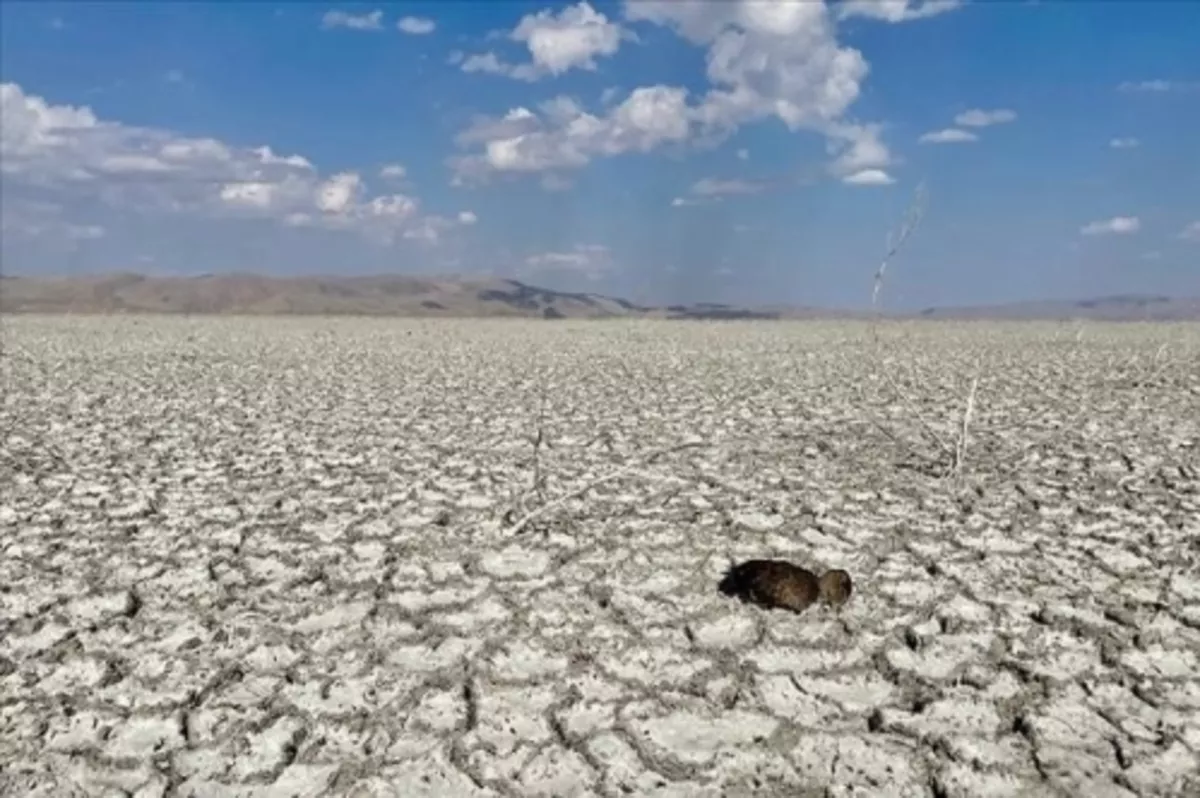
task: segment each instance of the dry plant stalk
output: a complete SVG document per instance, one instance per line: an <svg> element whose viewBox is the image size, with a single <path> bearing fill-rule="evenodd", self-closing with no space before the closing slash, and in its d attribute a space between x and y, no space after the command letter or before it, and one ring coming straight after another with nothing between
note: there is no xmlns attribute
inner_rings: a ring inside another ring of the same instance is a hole
<svg viewBox="0 0 1200 798"><path fill-rule="evenodd" d="M919 225L924 215L927 199L925 184L921 182L914 193L914 197L898 230L889 232L885 254L874 275L871 300L872 310L870 329L878 363L878 372L908 408L939 452L935 457L923 456L929 461L936 463L949 459L948 472L957 476L961 475L964 463L967 436L979 380L978 374L973 380L964 413L958 439L952 447L933 427L910 396L900 387L885 368L881 342L878 332L878 321L880 313L879 300L887 267ZM897 436L887 433L894 440L899 440ZM878 422L877 428L884 429Z"/></svg>
<svg viewBox="0 0 1200 798"><path fill-rule="evenodd" d="M539 409L535 435L532 442L533 448L533 468L534 472L532 489L537 495L540 500L544 501L545 495L545 477L541 468L540 450L546 442L545 430L546 408L547 399L545 381L538 379L539 397Z"/></svg>
<svg viewBox="0 0 1200 798"><path fill-rule="evenodd" d="M959 438L957 443L954 466L955 475L961 477L963 466L970 422L973 410L979 379L978 374L973 380L964 410Z"/></svg>

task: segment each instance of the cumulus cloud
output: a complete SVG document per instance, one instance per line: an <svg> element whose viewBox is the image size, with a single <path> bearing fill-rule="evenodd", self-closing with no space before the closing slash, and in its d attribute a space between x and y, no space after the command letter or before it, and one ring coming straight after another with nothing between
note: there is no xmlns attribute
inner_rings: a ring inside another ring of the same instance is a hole
<svg viewBox="0 0 1200 798"><path fill-rule="evenodd" d="M851 185L870 186L889 185L895 181L885 169L896 161L881 139L882 128L879 124L863 125L852 125L840 124L831 126L826 132L828 136L827 149L832 153L841 153L829 167L830 173Z"/></svg>
<svg viewBox="0 0 1200 798"><path fill-rule="evenodd" d="M339 28L360 31L382 30L383 11L379 10L357 15L337 10L329 10L322 16L321 25L322 29L332 29Z"/></svg>
<svg viewBox="0 0 1200 798"><path fill-rule="evenodd" d="M520 64L510 64L492 52L468 56L459 63L464 72L480 72L498 74L530 82L562 74L572 69L593 71L597 68L596 57L609 57L617 52L623 39L629 35L616 23L609 20L584 0L577 5L564 8L557 14L547 9L524 17L507 37L513 41L523 43L529 51L531 61Z"/></svg>
<svg viewBox="0 0 1200 798"><path fill-rule="evenodd" d="M885 171L878 169L865 169L850 174L843 178L843 182L851 185L864 186L873 186L890 185L896 181Z"/></svg>
<svg viewBox="0 0 1200 798"><path fill-rule="evenodd" d="M859 51L837 43L834 21L824 3L765 3L754 0L629 0L624 6L626 21L666 26L686 40L705 49L709 89L701 95L691 95L686 88L658 85L635 88L624 101L605 106L604 112L590 113L572 99L560 97L536 111L523 107L512 110L503 118L478 120L458 138L462 146L478 146L479 152L451 159L459 182L485 179L492 174L576 169L596 158L645 151L668 145L712 146L724 140L741 125L773 117L793 131L812 130L830 138L831 154L840 155L830 170L841 179L868 169L881 171L894 163L875 126L847 122L844 115L858 97L869 66ZM470 68L482 71L512 71L494 56L483 55ZM581 63L571 47L564 47L556 62L561 70ZM536 55L531 68L549 69L547 57ZM548 11L522 21L552 18Z"/></svg>
<svg viewBox="0 0 1200 798"><path fill-rule="evenodd" d="M412 16L405 16L398 20L396 24L397 29L402 32L411 35L427 35L433 32L436 28L436 23L431 19Z"/></svg>
<svg viewBox="0 0 1200 798"><path fill-rule="evenodd" d="M582 167L595 156L610 156L628 152L647 152L664 143L685 141L689 133L685 90L661 86L637 88L627 99L602 117L587 113L574 99L560 97L543 104L538 115L524 107L513 108L501 120L480 119L457 138L460 144L481 143L484 149L479 153L450 159L459 183L482 180L495 173L531 173Z"/></svg>
<svg viewBox="0 0 1200 798"><path fill-rule="evenodd" d="M970 127L986 127L998 124L1011 123L1017 119L1017 113L1010 109L985 110L981 109L971 109L957 115L954 120L956 125Z"/></svg>
<svg viewBox="0 0 1200 798"><path fill-rule="evenodd" d="M941 130L928 132L920 136L918 140L920 143L931 144L966 143L978 141L979 136L972 132L956 128L947 128Z"/></svg>
<svg viewBox="0 0 1200 798"><path fill-rule="evenodd" d="M843 0L836 5L838 17L843 19L856 16L869 18L894 23L904 22L931 17L957 9L963 5L963 0Z"/></svg>
<svg viewBox="0 0 1200 798"><path fill-rule="evenodd" d="M356 172L340 172L324 178L304 156L276 154L269 146L241 147L210 138L185 137L163 129L133 126L99 119L89 107L52 104L11 82L0 85L0 170L7 191L30 190L60 197L95 200L114 207L149 213L186 213L209 218L240 216L273 220L287 225L352 230L390 242L414 229L444 231L456 223L423 215L417 199L400 194L369 196L361 177Z"/></svg>
<svg viewBox="0 0 1200 798"><path fill-rule="evenodd" d="M1141 224L1138 217L1117 216L1106 220L1093 221L1080 228L1080 233L1087 236L1108 235L1126 235L1135 233L1140 230Z"/></svg>

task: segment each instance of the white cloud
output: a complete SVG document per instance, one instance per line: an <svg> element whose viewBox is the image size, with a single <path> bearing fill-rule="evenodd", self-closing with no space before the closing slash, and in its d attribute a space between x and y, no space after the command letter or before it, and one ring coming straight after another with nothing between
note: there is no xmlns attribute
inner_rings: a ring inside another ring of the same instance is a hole
<svg viewBox="0 0 1200 798"><path fill-rule="evenodd" d="M1138 217L1128 217L1118 216L1110 219L1094 221L1087 224L1080 228L1080 233L1087 236L1104 235L1124 235L1136 233L1140 230L1141 224Z"/></svg>
<svg viewBox="0 0 1200 798"><path fill-rule="evenodd" d="M826 146L832 153L841 150L841 154L831 165L829 171L844 182L856 185L885 185L895 182L884 169L895 162L887 148L880 139L881 125L840 125L831 127L828 132L831 137Z"/></svg>
<svg viewBox="0 0 1200 798"><path fill-rule="evenodd" d="M382 21L383 13L380 9L358 15L336 10L329 10L322 16L321 25L322 29L332 29L339 28L359 31L382 30Z"/></svg>
<svg viewBox="0 0 1200 798"><path fill-rule="evenodd" d="M877 186L894 184L895 180L886 172L879 169L866 169L850 174L843 178L843 182L851 185L864 186Z"/></svg>
<svg viewBox="0 0 1200 798"><path fill-rule="evenodd" d="M407 169L402 164L396 163L391 163L383 165L379 172L379 176L384 179L397 181L402 180L407 176Z"/></svg>
<svg viewBox="0 0 1200 798"><path fill-rule="evenodd" d="M737 158L744 161L749 159L749 151L743 148L738 150L736 154Z"/></svg>
<svg viewBox="0 0 1200 798"><path fill-rule="evenodd" d="M1139 147L1140 143L1137 138L1129 137L1122 138L1118 137L1110 140L1109 144L1111 148L1122 149L1127 149Z"/></svg>
<svg viewBox="0 0 1200 798"><path fill-rule="evenodd" d="M477 215L471 211L463 211L458 214L458 220L460 224L469 226L477 223L478 219Z"/></svg>
<svg viewBox="0 0 1200 798"><path fill-rule="evenodd" d="M836 4L839 18L843 19L855 16L866 17L893 23L905 22L930 17L957 9L963 5L963 0L843 0Z"/></svg>
<svg viewBox="0 0 1200 798"><path fill-rule="evenodd" d="M1154 80L1134 81L1124 81L1117 86L1118 91L1126 92L1159 93L1168 92L1177 86L1170 81L1159 79Z"/></svg>
<svg viewBox="0 0 1200 798"><path fill-rule="evenodd" d="M367 197L363 181L356 172L341 172L322 179L310 161L299 155L278 155L269 146L240 147L209 138L184 137L167 130L130 126L97 118L90 108L51 104L41 97L25 93L17 83L2 83L0 89L0 170L7 191L33 191L62 198L97 200L109 206L148 213L185 213L207 218L245 216L277 221L292 226L311 226L355 231L388 242L412 229L446 230L455 222L422 215L417 199L400 194ZM7 201L0 214L7 214Z"/></svg>
<svg viewBox="0 0 1200 798"><path fill-rule="evenodd" d="M660 86L639 88L602 118L586 113L574 100L562 96L543 104L540 116L523 107L512 110L501 120L480 120L459 136L459 143L482 142L483 153L450 159L459 182L481 180L494 173L525 173L578 168L597 156L610 156L628 152L647 152L664 143L685 141L689 133L685 90Z"/></svg>
<svg viewBox="0 0 1200 798"><path fill-rule="evenodd" d="M534 274L550 272L563 272L581 276L594 282L613 269L614 264L609 250L606 246L591 244L577 244L568 252L551 251L532 255L526 258L523 271L527 274Z"/></svg>
<svg viewBox="0 0 1200 798"><path fill-rule="evenodd" d="M935 144L958 143L966 143L978 141L978 135L972 132L955 128L948 128L940 130L928 132L920 136L918 140L921 143Z"/></svg>
<svg viewBox="0 0 1200 798"><path fill-rule="evenodd" d="M625 35L619 24L611 22L585 0L577 5L564 8L557 15L548 9L524 17L508 36L512 41L525 43L532 61L522 64L508 64L491 51L462 59L460 67L464 72L482 72L498 74L530 82L546 77L558 76L572 69L594 71L597 67L596 58L611 56L617 52Z"/></svg>
<svg viewBox="0 0 1200 798"><path fill-rule="evenodd" d="M954 120L956 125L971 127L985 127L998 124L1009 123L1016 120L1017 116L1015 111L1008 109L985 110L981 109L972 109L957 115Z"/></svg>
<svg viewBox="0 0 1200 798"><path fill-rule="evenodd" d="M704 178L697 181L690 187L688 195L674 198L671 203L672 207L685 207L709 204L722 201L725 197L760 193L769 187L767 182L759 180Z"/></svg>
<svg viewBox="0 0 1200 798"><path fill-rule="evenodd" d="M431 19L412 16L405 16L398 20L396 24L397 29L404 33L412 35L426 35L431 33L436 29L436 25L435 21Z"/></svg>
<svg viewBox="0 0 1200 798"><path fill-rule="evenodd" d="M363 184L359 175L353 172L342 172L334 175L318 186L315 203L318 209L325 213L336 214L343 214L349 209L356 204L363 191Z"/></svg>
<svg viewBox="0 0 1200 798"><path fill-rule="evenodd" d="M572 169L584 166L594 158L646 151L665 145L715 145L744 124L774 117L793 131L808 129L830 137L835 152L847 151L831 169L841 177L869 168L881 170L892 162L879 137L877 126L848 123L842 118L858 96L869 67L859 51L838 44L829 10L823 3L765 3L754 0L627 0L624 7L627 20L670 27L687 41L705 47L709 90L689 104L690 93L684 88L659 85L637 88L622 102L597 115L587 112L571 99L552 100L558 110L536 114L526 108L519 119L478 120L459 139L460 145L479 144L482 152L452 159L458 181L482 179L491 173ZM498 71L509 69L498 59L485 55L472 63L472 69ZM558 64L576 63L564 55ZM853 166L857 160L870 161L869 165Z"/></svg>
<svg viewBox="0 0 1200 798"><path fill-rule="evenodd" d="M696 182L691 189L692 194L702 196L720 196L757 193L763 190L764 185L758 182L736 179L727 179L705 178Z"/></svg>
<svg viewBox="0 0 1200 798"><path fill-rule="evenodd" d="M1179 238L1190 241L1200 241L1200 219L1187 225L1179 234Z"/></svg>

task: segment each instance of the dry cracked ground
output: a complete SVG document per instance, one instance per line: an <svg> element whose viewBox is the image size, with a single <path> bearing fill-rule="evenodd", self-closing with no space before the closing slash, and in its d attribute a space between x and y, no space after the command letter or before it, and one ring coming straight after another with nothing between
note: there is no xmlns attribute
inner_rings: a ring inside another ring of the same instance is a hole
<svg viewBox="0 0 1200 798"><path fill-rule="evenodd" d="M1089 796L1198 796L1200 777L1200 326L1186 325L566 322L10 317L3 320L3 452L0 506L0 794L16 796ZM767 555L852 572L857 592L842 611L770 612L720 596L715 584L731 561Z"/></svg>

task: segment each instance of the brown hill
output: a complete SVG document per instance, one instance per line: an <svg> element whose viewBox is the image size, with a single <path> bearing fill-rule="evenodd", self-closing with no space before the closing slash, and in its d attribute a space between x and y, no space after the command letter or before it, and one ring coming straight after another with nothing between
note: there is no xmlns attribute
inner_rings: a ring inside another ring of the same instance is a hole
<svg viewBox="0 0 1200 798"><path fill-rule="evenodd" d="M285 277L240 273L196 276L150 276L127 272L65 277L0 276L0 313L133 313L267 315L357 315L427 317L634 318L709 319L862 318L871 315L865 311L777 305L752 308L719 303L659 306L644 306L620 298L593 293L556 291L509 279L485 277L430 277L395 275ZM887 313L892 317L919 317L935 319L1003 319L1200 320L1200 298L1176 298L1142 295L1122 295L1088 300L1027 302L969 307L937 307L914 313Z"/></svg>
<svg viewBox="0 0 1200 798"><path fill-rule="evenodd" d="M283 277L243 274L204 275L196 277L148 276L130 273L51 278L16 276L0 277L0 311L12 313L45 313L290 314L490 317L594 318L617 317L707 318L777 318L779 311L757 311L717 304L706 304L665 308L643 306L618 298L598 294L561 292L500 278L434 278L398 275Z"/></svg>

